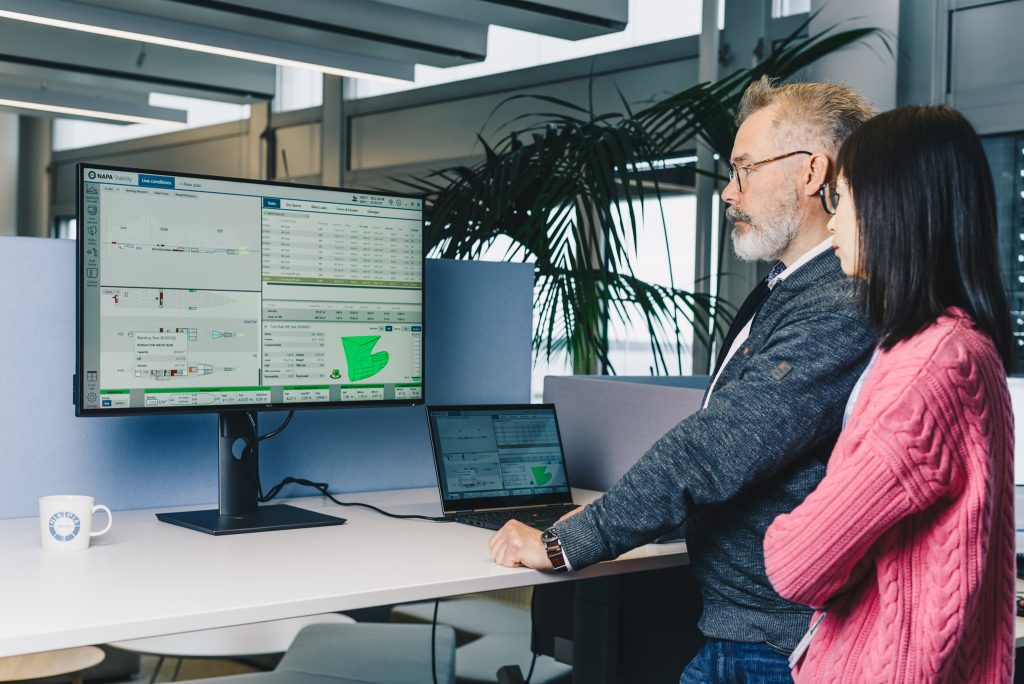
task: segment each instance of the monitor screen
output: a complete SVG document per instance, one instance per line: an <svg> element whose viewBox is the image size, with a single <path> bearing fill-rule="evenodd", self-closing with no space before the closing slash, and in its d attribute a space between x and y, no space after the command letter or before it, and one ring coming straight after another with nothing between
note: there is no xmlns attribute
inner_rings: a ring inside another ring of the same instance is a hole
<svg viewBox="0 0 1024 684"><path fill-rule="evenodd" d="M78 169L78 218L79 234L77 410L80 415L128 413L422 403L424 390L423 355L423 200L397 195L81 164Z"/></svg>

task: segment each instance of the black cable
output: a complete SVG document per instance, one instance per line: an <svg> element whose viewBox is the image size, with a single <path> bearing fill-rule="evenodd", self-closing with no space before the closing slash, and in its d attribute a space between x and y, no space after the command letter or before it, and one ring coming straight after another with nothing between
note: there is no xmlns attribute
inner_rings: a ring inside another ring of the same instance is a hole
<svg viewBox="0 0 1024 684"><path fill-rule="evenodd" d="M536 639L537 639L536 628L536 587L534 587L531 592L530 612L531 632L531 646L532 658L530 668L525 680L525 684L530 684L530 683L538 657Z"/></svg>
<svg viewBox="0 0 1024 684"><path fill-rule="evenodd" d="M313 482L302 478L287 477L269 490L265 496L261 496L260 500L261 504L269 501L278 495L281 489L289 484L297 484L315 489L339 506L354 507L360 507L368 509L390 518L401 519L414 519L435 522L453 522L447 518L410 514L398 514L390 513L372 505L360 502L343 502L329 493L329 484Z"/></svg>
<svg viewBox="0 0 1024 684"><path fill-rule="evenodd" d="M439 599L435 599L431 632L431 671L433 682L433 684L437 684L436 663L436 632L439 604Z"/></svg>
<svg viewBox="0 0 1024 684"><path fill-rule="evenodd" d="M261 436L257 436L257 442L262 441L275 436L285 430L294 416L294 411L289 411L287 416L280 426L274 430ZM250 411L248 414L255 430L255 421Z"/></svg>
<svg viewBox="0 0 1024 684"><path fill-rule="evenodd" d="M531 665L528 673L525 679L525 684L530 684L535 665L536 665L538 655L535 651L532 655Z"/></svg>
<svg viewBox="0 0 1024 684"><path fill-rule="evenodd" d="M401 519L414 519L435 522L452 522L444 517L437 517L409 514L404 515L389 513L375 506L359 502L343 502L333 496L329 493L329 483L318 483L303 478L287 477L264 493L258 468L255 474L255 481L259 503L266 503L278 496L282 489L289 484L295 484L315 489L339 506L360 507L368 509L390 518ZM295 412L291 410L285 420L275 429L261 436L258 435L257 425L253 412L245 412L251 426L254 441L245 446L244 458L262 441L279 434L288 426Z"/></svg>

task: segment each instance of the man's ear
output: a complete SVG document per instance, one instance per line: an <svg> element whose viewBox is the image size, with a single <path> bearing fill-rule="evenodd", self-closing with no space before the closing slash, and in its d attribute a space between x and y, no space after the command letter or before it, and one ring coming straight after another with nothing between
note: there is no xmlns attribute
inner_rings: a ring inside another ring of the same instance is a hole
<svg viewBox="0 0 1024 684"><path fill-rule="evenodd" d="M815 153L809 159L806 168L804 185L805 185L804 191L807 196L811 196L817 194L820 186L828 180L831 166L831 162L825 154L819 153Z"/></svg>

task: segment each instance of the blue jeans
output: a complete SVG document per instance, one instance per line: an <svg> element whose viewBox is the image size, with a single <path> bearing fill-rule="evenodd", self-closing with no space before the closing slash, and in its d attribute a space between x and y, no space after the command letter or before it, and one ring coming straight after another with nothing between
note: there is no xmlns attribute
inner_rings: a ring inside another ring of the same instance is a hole
<svg viewBox="0 0 1024 684"><path fill-rule="evenodd" d="M708 638L703 647L683 671L679 684L790 684L793 682L786 655L766 644L759 644L720 640Z"/></svg>

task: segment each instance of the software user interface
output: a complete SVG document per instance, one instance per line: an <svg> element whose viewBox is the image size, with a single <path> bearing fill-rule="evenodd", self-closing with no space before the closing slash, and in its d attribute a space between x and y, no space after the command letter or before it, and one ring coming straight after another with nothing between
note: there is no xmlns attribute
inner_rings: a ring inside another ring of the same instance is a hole
<svg viewBox="0 0 1024 684"><path fill-rule="evenodd" d="M431 418L441 461L439 470L444 499L451 500L559 493L569 491L554 410L537 408L518 410L448 411L432 413Z"/></svg>
<svg viewBox="0 0 1024 684"><path fill-rule="evenodd" d="M422 334L422 201L411 198L85 167L82 178L82 376L81 400L85 409L114 409L405 400L421 399L423 383Z"/></svg>

